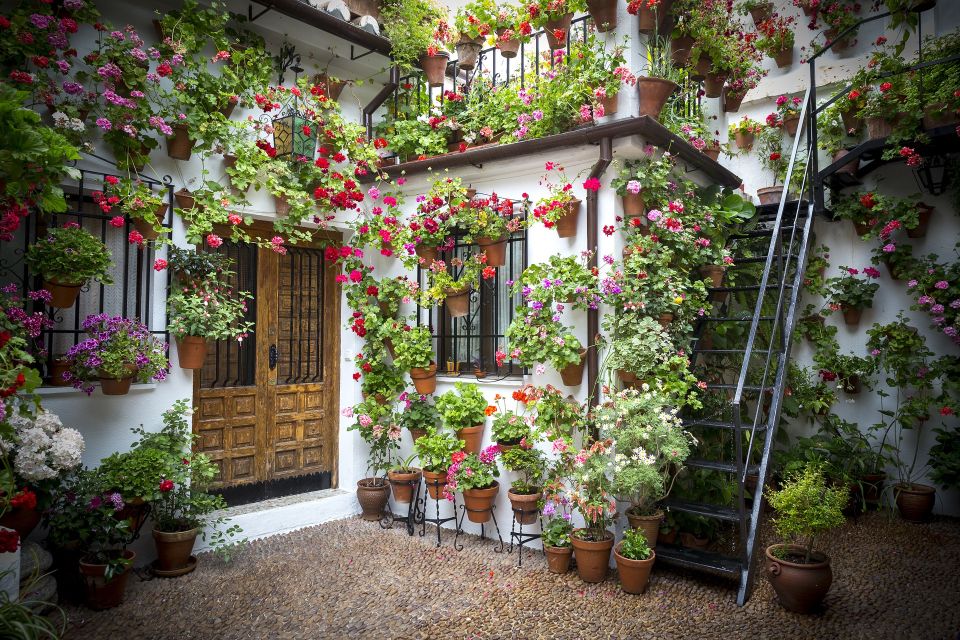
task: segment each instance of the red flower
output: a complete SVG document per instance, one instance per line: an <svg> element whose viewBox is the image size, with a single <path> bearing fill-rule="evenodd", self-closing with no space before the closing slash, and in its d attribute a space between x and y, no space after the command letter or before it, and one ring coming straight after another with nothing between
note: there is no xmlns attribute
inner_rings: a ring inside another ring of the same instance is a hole
<svg viewBox="0 0 960 640"><path fill-rule="evenodd" d="M117 176L110 175L106 176L105 175L104 181L111 185L117 185L119 182L119 178L118 180Z"/></svg>
<svg viewBox="0 0 960 640"><path fill-rule="evenodd" d="M940 413L942 416L946 416L953 415L954 413L953 409L949 406L945 406L940 409Z"/></svg>
<svg viewBox="0 0 960 640"><path fill-rule="evenodd" d="M377 296L379 292L378 287L374 286L375 285L371 285L367 287L366 292L368 296Z"/></svg>
<svg viewBox="0 0 960 640"><path fill-rule="evenodd" d="M872 192L864 194L860 198L860 202L862 206L868 209L872 209L876 205L876 201Z"/></svg>
<svg viewBox="0 0 960 640"><path fill-rule="evenodd" d="M153 267L155 270L159 272L167 268L168 264L166 260L159 258L155 260Z"/></svg>
<svg viewBox="0 0 960 640"><path fill-rule="evenodd" d="M781 159L781 153L777 152L772 152L769 157L770 161L777 161Z"/></svg>
<svg viewBox="0 0 960 640"><path fill-rule="evenodd" d="M28 511L35 509L37 504L37 497L35 493L28 488L24 487L21 491L13 496L9 501L10 506L13 508L21 508Z"/></svg>
<svg viewBox="0 0 960 640"><path fill-rule="evenodd" d="M352 376L355 381L359 381L361 377L361 375L359 372L355 372Z"/></svg>
<svg viewBox="0 0 960 640"><path fill-rule="evenodd" d="M158 65L157 70L157 74L161 77L166 77L172 74L173 69L170 64L165 62Z"/></svg>
<svg viewBox="0 0 960 640"><path fill-rule="evenodd" d="M206 242L209 247L213 248L217 248L222 245L223 241L218 235L214 234L209 234L206 238Z"/></svg>
<svg viewBox="0 0 960 640"><path fill-rule="evenodd" d="M115 228L121 228L125 225L125 220L123 216L118 215L111 218L109 222L110 225Z"/></svg>
<svg viewBox="0 0 960 640"><path fill-rule="evenodd" d="M583 182L583 188L587 190L596 192L600 189L601 185L600 181L596 177L592 177Z"/></svg>
<svg viewBox="0 0 960 640"><path fill-rule="evenodd" d="M892 87L892 83L888 82L883 82L879 87L880 91L885 93L885 92L889 91Z"/></svg>
<svg viewBox="0 0 960 640"><path fill-rule="evenodd" d="M819 374L821 378L825 381L833 381L837 379L837 374L831 371L824 369L822 369Z"/></svg>
<svg viewBox="0 0 960 640"><path fill-rule="evenodd" d="M16 551L20 545L20 538L18 532L12 529L7 529L0 529L0 554L5 553L11 553ZM7 26L9 25L9 21L7 21ZM6 20L4 17L2 20Z"/></svg>
<svg viewBox="0 0 960 640"><path fill-rule="evenodd" d="M488 280L496 276L496 269L490 266L486 266L482 271L482 277L484 280Z"/></svg>
<svg viewBox="0 0 960 640"><path fill-rule="evenodd" d="M131 244L142 245L144 241L144 238L140 232L136 230L131 230L128 236L128 242Z"/></svg>
<svg viewBox="0 0 960 640"><path fill-rule="evenodd" d="M163 479L159 484L159 490L164 493L171 491L174 487L174 482L169 479Z"/></svg>

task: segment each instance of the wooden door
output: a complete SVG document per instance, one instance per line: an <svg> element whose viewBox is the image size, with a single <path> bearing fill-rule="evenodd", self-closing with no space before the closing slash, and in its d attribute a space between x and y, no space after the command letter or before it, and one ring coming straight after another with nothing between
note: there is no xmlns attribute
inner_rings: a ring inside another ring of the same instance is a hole
<svg viewBox="0 0 960 640"><path fill-rule="evenodd" d="M218 250L234 257L234 285L254 295L248 307L248 319L256 324L253 335L240 346L234 341L221 341L211 348L204 367L195 378L194 431L199 435L198 449L211 457L220 467L217 485L229 502L236 504L337 486L339 334L339 292L334 269L323 259L323 242L289 247L284 255L250 245L225 243Z"/></svg>

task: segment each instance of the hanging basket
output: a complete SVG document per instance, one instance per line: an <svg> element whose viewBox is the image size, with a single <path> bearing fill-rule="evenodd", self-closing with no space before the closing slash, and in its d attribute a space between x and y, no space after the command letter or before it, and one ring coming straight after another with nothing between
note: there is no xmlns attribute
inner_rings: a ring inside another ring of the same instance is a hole
<svg viewBox="0 0 960 640"><path fill-rule="evenodd" d="M677 84L667 79L652 77L638 77L637 82L637 89L639 97L639 115L659 119L662 110L670 95L678 88Z"/></svg>
<svg viewBox="0 0 960 640"><path fill-rule="evenodd" d="M461 69L469 71L475 69L481 48L481 41L474 39L460 40L455 46L457 57L457 64Z"/></svg>
<svg viewBox="0 0 960 640"><path fill-rule="evenodd" d="M784 129L788 135L792 136L796 136L799 127L800 121L799 115L798 115L783 119L783 125Z"/></svg>
<svg viewBox="0 0 960 640"><path fill-rule="evenodd" d="M752 149L754 142L755 134L741 131L737 131L735 135L735 143L738 149L744 150L748 150Z"/></svg>
<svg viewBox="0 0 960 640"><path fill-rule="evenodd" d="M617 26L617 18L618 0L587 0L588 10L599 32L605 32L614 30Z"/></svg>
<svg viewBox="0 0 960 640"><path fill-rule="evenodd" d="M738 112L745 96L745 94L740 94L734 93L731 87L727 86L724 89L723 96L724 112L729 113L734 113Z"/></svg>
<svg viewBox="0 0 960 640"><path fill-rule="evenodd" d="M752 18L756 26L758 26L764 21L771 17L773 10L772 3L767 2L753 6L749 10Z"/></svg>
<svg viewBox="0 0 960 640"><path fill-rule="evenodd" d="M710 55L701 51L698 58L696 65L691 69L690 74L691 79L699 81L705 79L712 67L712 59Z"/></svg>
<svg viewBox="0 0 960 640"><path fill-rule="evenodd" d="M445 291L446 296L445 300L445 304L447 311L452 318L463 317L469 313L471 288L468 286L458 289L449 289Z"/></svg>
<svg viewBox="0 0 960 640"><path fill-rule="evenodd" d="M488 266L497 267L504 266L506 262L507 236L495 239L486 237L481 237L477 239L477 243L480 248L485 254L487 259L486 263Z"/></svg>
<svg viewBox="0 0 960 640"><path fill-rule="evenodd" d="M175 200L179 208L189 210L194 208L196 204L196 199L187 188L179 188L174 194Z"/></svg>
<svg viewBox="0 0 960 640"><path fill-rule="evenodd" d="M566 204L567 211L556 221L555 226L558 236L562 238L568 238L577 236L577 231L581 201L578 199L573 199Z"/></svg>
<svg viewBox="0 0 960 640"><path fill-rule="evenodd" d="M437 246L419 245L415 247L415 254L424 260L424 267L429 269L437 259L439 254Z"/></svg>
<svg viewBox="0 0 960 640"><path fill-rule="evenodd" d="M558 19L547 21L544 28L550 50L556 50L566 47L567 37L568 39L573 13L568 13Z"/></svg>
<svg viewBox="0 0 960 640"><path fill-rule="evenodd" d="M428 84L433 87L439 87L443 86L445 77L447 64L449 60L449 55L445 52L441 52L436 55L423 55L420 60L420 65L426 77Z"/></svg>
<svg viewBox="0 0 960 640"><path fill-rule="evenodd" d="M777 55L773 56L775 62L778 68L787 68L792 66L794 58L794 52L793 47L789 47L778 52Z"/></svg>
<svg viewBox="0 0 960 640"><path fill-rule="evenodd" d="M63 283L50 279L44 281L43 288L51 294L50 306L57 308L69 308L74 306L84 283L77 284Z"/></svg>

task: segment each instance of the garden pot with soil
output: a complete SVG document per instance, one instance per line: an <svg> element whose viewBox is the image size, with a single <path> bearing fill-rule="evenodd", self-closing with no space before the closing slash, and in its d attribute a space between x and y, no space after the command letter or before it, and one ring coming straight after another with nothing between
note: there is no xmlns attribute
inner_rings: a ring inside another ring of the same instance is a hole
<svg viewBox="0 0 960 640"><path fill-rule="evenodd" d="M582 581L590 583L602 582L606 578L611 553L614 543L614 534L604 530L604 538L599 541L584 539L580 536L588 533L588 529L575 529L571 535L571 542L576 554L578 575Z"/></svg>
<svg viewBox="0 0 960 640"><path fill-rule="evenodd" d="M182 575L195 569L197 563L190 564L192 552L200 529L194 528L186 531L176 532L163 532L154 528L152 532L157 552L157 557L154 567L161 572L175 572L184 570Z"/></svg>
<svg viewBox="0 0 960 640"><path fill-rule="evenodd" d="M166 144L168 156L177 160L187 161L191 158L193 146L197 143L189 137L188 126L181 124L177 124L173 126L173 135L166 138Z"/></svg>
<svg viewBox="0 0 960 640"><path fill-rule="evenodd" d="M539 517L538 502L541 496L541 491L528 494L515 493L512 489L508 491L508 497L517 523L527 525L535 523Z"/></svg>
<svg viewBox="0 0 960 640"><path fill-rule="evenodd" d="M390 483L393 495L394 501L399 503L407 504L411 502L414 491L422 476L422 471L418 468L412 468L406 471L392 470L388 472L388 479Z"/></svg>
<svg viewBox="0 0 960 640"><path fill-rule="evenodd" d="M614 555L623 591L630 594L641 594L646 591L650 575L656 556L655 551L651 548L650 557L644 560L636 560L627 558L621 555L620 551L623 543L621 542L614 548Z"/></svg>
<svg viewBox="0 0 960 640"><path fill-rule="evenodd" d="M842 303L841 307L845 323L849 326L855 326L859 324L863 311L862 309L848 306Z"/></svg>
<svg viewBox="0 0 960 640"><path fill-rule="evenodd" d="M410 375L418 394L423 395L428 395L435 392L437 384L437 368L435 363L431 363L428 368L412 367L410 371Z"/></svg>
<svg viewBox="0 0 960 640"><path fill-rule="evenodd" d="M457 66L464 70L469 71L475 68L482 44L482 39L461 39L455 46L457 57Z"/></svg>
<svg viewBox="0 0 960 640"><path fill-rule="evenodd" d="M658 321L661 326L664 330L668 330L673 321L674 317L672 313L663 313L658 316Z"/></svg>
<svg viewBox="0 0 960 640"><path fill-rule="evenodd" d="M502 37L506 30L501 28L497 30L497 47L504 58L511 59L516 57L519 51L521 43L519 39L512 38L510 39L503 39Z"/></svg>
<svg viewBox="0 0 960 640"><path fill-rule="evenodd" d="M108 565L86 562L83 558L79 562L79 568L85 587L85 603L90 609L100 610L113 608L118 606L123 602L129 573L136 555L133 551L125 550L121 553L128 562L127 566L113 576L108 580L105 576Z"/></svg>
<svg viewBox="0 0 960 640"><path fill-rule="evenodd" d="M390 486L385 478L376 477L360 479L357 483L357 497L362 510L362 519L366 521L377 521L382 517L389 497Z"/></svg>
<svg viewBox="0 0 960 640"><path fill-rule="evenodd" d="M906 484L902 483L894 486L895 501L901 518L909 522L919 523L928 520L932 512L935 503L936 491L934 487L917 483Z"/></svg>
<svg viewBox="0 0 960 640"><path fill-rule="evenodd" d="M549 572L557 574L566 574L569 570L570 564L573 551L573 547L555 547L544 545L544 551L547 561Z"/></svg>
<svg viewBox="0 0 960 640"><path fill-rule="evenodd" d="M632 513L633 509L628 509L625 513L631 528L642 530L646 539L648 545L652 548L656 546L659 533L659 528L663 519L663 512L659 510L655 513L651 515L641 515Z"/></svg>
<svg viewBox="0 0 960 640"><path fill-rule="evenodd" d="M492 513L492 508L499 490L499 483L495 480L492 486L480 489L469 489L462 492L468 520L475 523L486 523L491 519Z"/></svg>
<svg viewBox="0 0 960 640"><path fill-rule="evenodd" d="M811 556L811 563L804 562L807 549L798 545L776 544L768 547L765 552L766 560L765 572L782 606L788 610L798 613L810 613L820 604L828 592L832 582L832 574L829 557L816 551Z"/></svg>
<svg viewBox="0 0 960 640"><path fill-rule="evenodd" d="M639 116L649 116L654 119L659 119L662 110L666 102L679 85L667 79L652 77L638 77L636 82L639 99Z"/></svg>
<svg viewBox="0 0 960 640"><path fill-rule="evenodd" d="M196 203L196 199L188 189L184 188L179 188L174 194L174 196L177 206L182 209L193 209Z"/></svg>
<svg viewBox="0 0 960 640"><path fill-rule="evenodd" d="M569 364L560 371L561 377L564 385L569 386L577 386L581 384L583 375L587 350L583 348L580 353L580 361L575 363Z"/></svg>
<svg viewBox="0 0 960 640"><path fill-rule="evenodd" d="M206 358L208 345L207 341L204 337L196 336L181 336L176 339L179 366L184 369L199 369L203 367Z"/></svg>
<svg viewBox="0 0 960 640"><path fill-rule="evenodd" d="M481 448L484 425L480 424L475 426L467 427L457 430L456 433L457 438L465 441L464 451L469 454L474 453L479 454Z"/></svg>
<svg viewBox="0 0 960 640"><path fill-rule="evenodd" d="M859 166L859 159L855 158L844 165L837 169L837 173L843 173L851 175L855 175ZM841 149L835 153L833 157L833 162L837 162L845 156L849 154L849 151L845 149Z"/></svg>

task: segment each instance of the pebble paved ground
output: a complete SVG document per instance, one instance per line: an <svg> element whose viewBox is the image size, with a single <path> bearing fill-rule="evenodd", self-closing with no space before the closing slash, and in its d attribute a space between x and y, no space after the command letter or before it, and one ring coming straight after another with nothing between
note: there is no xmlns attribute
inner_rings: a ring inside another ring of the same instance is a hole
<svg viewBox="0 0 960 640"><path fill-rule="evenodd" d="M738 609L730 583L655 567L648 593L637 597L621 593L613 570L603 584L585 585L571 572L563 577L548 573L540 553L525 556L523 569L516 567L516 555L494 554L491 543L468 537L463 552L452 550L452 533L445 532L443 547L436 549L430 536L409 538L399 526L390 532L358 519L343 520L252 543L229 565L205 554L196 572L173 580L131 581L125 605L105 613L67 607L70 623L68 638L114 640L119 637L143 639L365 638L378 639L678 639L953 640L960 629L960 521L941 519L925 525L911 525L874 512L854 520L824 539L821 548L833 558L835 582L820 615L804 616L788 613L775 602L773 592L761 575L748 605Z"/></svg>

